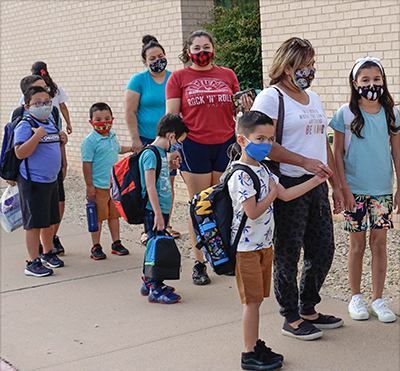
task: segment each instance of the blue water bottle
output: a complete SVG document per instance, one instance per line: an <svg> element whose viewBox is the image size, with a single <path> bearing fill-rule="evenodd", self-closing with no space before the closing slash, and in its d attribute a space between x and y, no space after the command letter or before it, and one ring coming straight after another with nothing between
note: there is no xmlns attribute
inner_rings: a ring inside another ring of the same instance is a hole
<svg viewBox="0 0 400 371"><path fill-rule="evenodd" d="M88 228L89 232L96 232L99 230L98 225L97 213L96 208L96 204L94 203L94 199L88 199L88 201L86 205L86 210L87 216Z"/></svg>

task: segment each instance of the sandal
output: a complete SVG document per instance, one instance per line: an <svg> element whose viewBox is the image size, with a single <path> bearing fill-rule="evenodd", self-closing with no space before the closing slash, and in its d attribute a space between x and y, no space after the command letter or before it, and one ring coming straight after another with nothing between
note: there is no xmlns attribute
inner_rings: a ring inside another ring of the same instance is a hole
<svg viewBox="0 0 400 371"><path fill-rule="evenodd" d="M141 234L140 240L141 244L146 245L147 243L148 238L148 234L146 232L142 231Z"/></svg>
<svg viewBox="0 0 400 371"><path fill-rule="evenodd" d="M177 239L181 237L181 233L173 229L172 230L172 226L167 226L167 228L166 229L169 234L175 239Z"/></svg>

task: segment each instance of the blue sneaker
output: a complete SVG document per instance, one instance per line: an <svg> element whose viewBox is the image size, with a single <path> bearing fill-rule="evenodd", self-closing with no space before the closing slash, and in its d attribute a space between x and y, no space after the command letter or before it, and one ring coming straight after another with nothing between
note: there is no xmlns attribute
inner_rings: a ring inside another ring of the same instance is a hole
<svg viewBox="0 0 400 371"><path fill-rule="evenodd" d="M53 270L45 267L42 264L41 260L38 258L31 262L27 261L27 264L25 270L25 275L32 276L40 277L47 276L53 274Z"/></svg>
<svg viewBox="0 0 400 371"><path fill-rule="evenodd" d="M51 252L41 254L40 259L41 257L41 262L47 266L51 267L52 268L56 268L64 266L64 262L60 259L57 256L53 251L49 251Z"/></svg>
<svg viewBox="0 0 400 371"><path fill-rule="evenodd" d="M148 301L152 303L168 304L172 304L178 302L181 298L181 296L171 292L165 289L165 286L156 286L158 287L151 286L150 288L150 292L148 296Z"/></svg>
<svg viewBox="0 0 400 371"><path fill-rule="evenodd" d="M140 291L141 295L146 296L148 296L149 295L151 283L145 279L146 278L142 276L141 278L142 280L142 285ZM173 293L174 291L175 293L175 288L171 286L163 285L165 289Z"/></svg>

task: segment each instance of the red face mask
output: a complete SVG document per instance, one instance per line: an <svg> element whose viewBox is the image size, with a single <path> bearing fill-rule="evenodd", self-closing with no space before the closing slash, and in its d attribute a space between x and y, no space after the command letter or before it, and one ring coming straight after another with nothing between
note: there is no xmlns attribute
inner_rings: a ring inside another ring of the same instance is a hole
<svg viewBox="0 0 400 371"><path fill-rule="evenodd" d="M101 134L103 134L109 132L112 126L114 118L113 118L109 121L94 122L93 120L89 120L89 121L92 125L95 131Z"/></svg>
<svg viewBox="0 0 400 371"><path fill-rule="evenodd" d="M189 53L190 59L193 63L201 67L205 67L206 66L213 60L214 56L214 52L204 51L199 51L201 52L195 54L191 53Z"/></svg>

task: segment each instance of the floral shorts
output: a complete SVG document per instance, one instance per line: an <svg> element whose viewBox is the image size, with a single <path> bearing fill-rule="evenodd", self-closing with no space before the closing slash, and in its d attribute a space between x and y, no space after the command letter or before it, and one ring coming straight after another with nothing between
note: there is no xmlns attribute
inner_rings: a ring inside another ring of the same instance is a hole
<svg viewBox="0 0 400 371"><path fill-rule="evenodd" d="M351 232L358 232L368 230L367 220L369 215L369 219L370 229L393 229L393 224L391 216L393 208L393 194L379 196L363 195L353 194L357 205L354 212L344 211L345 221L344 230Z"/></svg>

